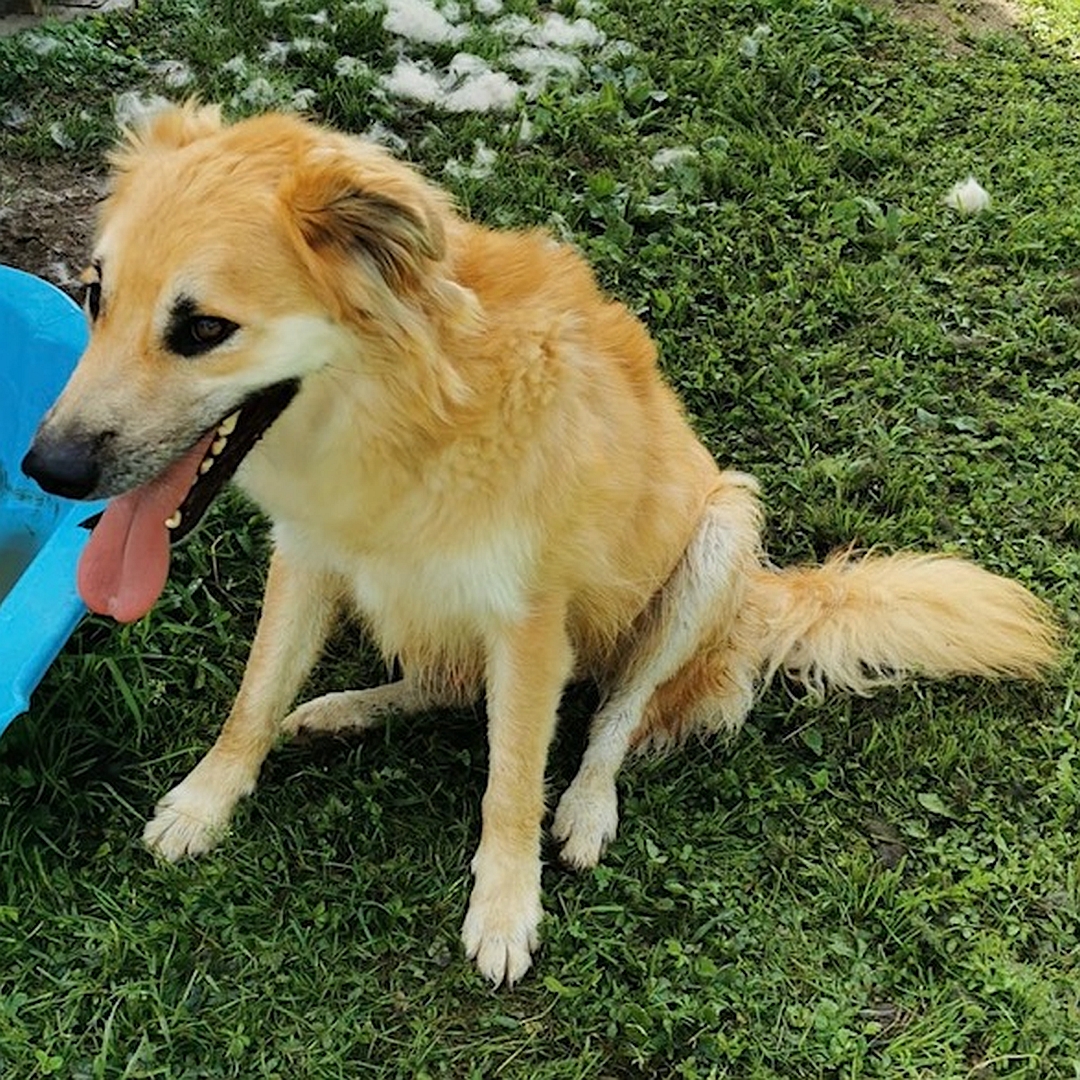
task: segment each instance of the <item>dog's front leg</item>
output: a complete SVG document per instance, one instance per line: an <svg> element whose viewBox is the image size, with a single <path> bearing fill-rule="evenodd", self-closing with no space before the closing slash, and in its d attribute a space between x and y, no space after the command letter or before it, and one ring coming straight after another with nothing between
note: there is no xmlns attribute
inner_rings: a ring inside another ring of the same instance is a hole
<svg viewBox="0 0 1080 1080"><path fill-rule="evenodd" d="M540 895L540 842L544 803L544 774L561 694L572 668L572 655L565 627L566 609L563 599L546 598L534 603L527 617L503 629L488 643L487 682L489 777L483 801L481 841L471 864L475 879L462 935L467 954L475 960L481 973L496 985L514 983L527 971L538 942L538 927L542 914Z"/></svg>
<svg viewBox="0 0 1080 1080"><path fill-rule="evenodd" d="M271 560L261 617L241 687L229 716L213 747L189 775L162 798L144 832L144 842L156 853L170 861L208 851L224 833L237 801L254 789L262 762L277 737L280 721L321 652L336 611L339 594L334 579L290 562L278 549Z"/></svg>

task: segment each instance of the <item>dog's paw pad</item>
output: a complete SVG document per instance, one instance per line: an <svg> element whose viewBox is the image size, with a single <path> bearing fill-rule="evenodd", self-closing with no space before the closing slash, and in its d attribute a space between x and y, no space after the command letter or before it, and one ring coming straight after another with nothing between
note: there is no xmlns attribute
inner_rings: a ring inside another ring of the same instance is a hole
<svg viewBox="0 0 1080 1080"><path fill-rule="evenodd" d="M613 785L590 787L574 782L565 792L559 802L551 828L553 838L563 842L560 854L561 862L575 869L587 869L597 865L605 848L615 838L618 822L618 809L617 794Z"/></svg>

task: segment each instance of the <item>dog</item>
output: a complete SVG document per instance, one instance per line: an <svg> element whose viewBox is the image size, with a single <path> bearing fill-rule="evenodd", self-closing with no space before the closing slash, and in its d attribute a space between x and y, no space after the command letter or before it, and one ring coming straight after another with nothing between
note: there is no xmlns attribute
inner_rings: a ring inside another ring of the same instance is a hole
<svg viewBox="0 0 1080 1080"><path fill-rule="evenodd" d="M734 733L776 672L820 693L826 686L860 694L916 676L1038 677L1055 662L1058 635L1048 607L1019 584L944 554L839 554L816 566L776 569L763 555L760 492L752 477L717 467L658 370L653 340L628 308L604 295L578 251L540 231L495 231L463 218L445 193L379 147L288 115L268 114L227 125L216 108L187 102L142 119L118 144L84 290L91 340L61 395L42 421L22 466L45 490L73 498L112 500L88 541L77 576L90 609L129 622L150 610L166 583L171 546L188 532L231 477L270 517L274 542L261 617L237 699L214 745L188 776L159 801L144 841L168 861L205 852L223 835L237 800L253 791L263 760L277 739L300 732L361 732L390 714L486 700L490 763L462 942L481 973L496 985L520 980L537 950L546 758L563 689L575 678L593 678L603 692L578 773L557 804L551 829L569 866L592 867L617 831L616 774L630 749L676 745L692 733ZM400 662L401 678L384 686L330 693L289 711L340 612L357 611L385 655Z"/></svg>

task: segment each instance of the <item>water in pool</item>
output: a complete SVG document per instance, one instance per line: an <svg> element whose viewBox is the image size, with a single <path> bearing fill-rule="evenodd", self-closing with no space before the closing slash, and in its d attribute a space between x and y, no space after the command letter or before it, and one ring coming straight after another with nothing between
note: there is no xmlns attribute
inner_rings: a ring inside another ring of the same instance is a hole
<svg viewBox="0 0 1080 1080"><path fill-rule="evenodd" d="M42 546L55 526L58 514L57 507L37 498L0 487L0 602L5 597Z"/></svg>

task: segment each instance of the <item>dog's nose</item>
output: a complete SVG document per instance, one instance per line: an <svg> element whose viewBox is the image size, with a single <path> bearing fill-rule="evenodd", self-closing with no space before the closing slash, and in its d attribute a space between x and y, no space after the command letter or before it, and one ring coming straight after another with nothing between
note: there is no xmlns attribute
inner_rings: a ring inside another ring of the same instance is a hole
<svg viewBox="0 0 1080 1080"><path fill-rule="evenodd" d="M92 449L85 441L64 441L52 443L35 442L22 460L21 467L23 473L38 483L41 488L51 494L73 499L83 499L89 496L97 486L100 476L100 466Z"/></svg>

